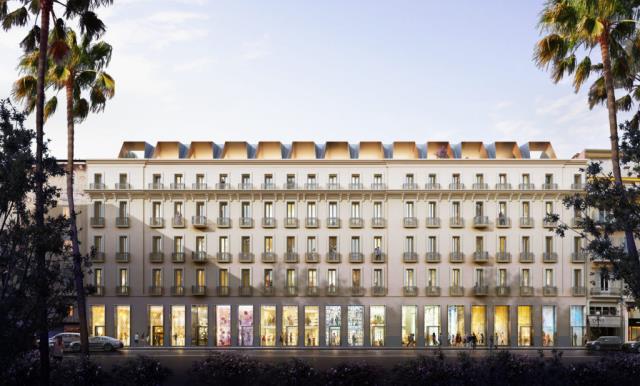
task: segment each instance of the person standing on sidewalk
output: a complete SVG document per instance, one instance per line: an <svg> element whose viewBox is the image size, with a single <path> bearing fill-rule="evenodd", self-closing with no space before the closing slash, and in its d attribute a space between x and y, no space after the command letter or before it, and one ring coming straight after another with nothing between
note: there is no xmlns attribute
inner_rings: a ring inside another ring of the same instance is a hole
<svg viewBox="0 0 640 386"><path fill-rule="evenodd" d="M134 336L134 342L135 346L138 346L139 340L139 334L136 332Z"/></svg>
<svg viewBox="0 0 640 386"><path fill-rule="evenodd" d="M57 336L55 341L53 345L51 353L53 358L56 362L61 362L63 358L64 352L64 344L61 336Z"/></svg>

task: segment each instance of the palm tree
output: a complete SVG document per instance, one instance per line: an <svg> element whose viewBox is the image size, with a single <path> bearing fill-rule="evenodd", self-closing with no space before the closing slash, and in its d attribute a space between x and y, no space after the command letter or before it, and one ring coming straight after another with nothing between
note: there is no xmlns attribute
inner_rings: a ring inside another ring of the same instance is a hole
<svg viewBox="0 0 640 386"><path fill-rule="evenodd" d="M76 289L81 340L81 347L83 354L88 355L88 335L86 307L82 265L82 257L80 252L73 191L74 171L74 146L75 124L85 120L90 111L95 113L103 111L107 100L113 97L115 92L115 81L104 69L110 62L112 50L110 45L101 41L94 43L85 35L78 44L76 32L67 28L63 41L66 46L64 59L55 64L53 59L45 78L47 88L65 92L67 127L67 158L66 171L67 195L70 217L70 232L74 269L74 284ZM25 103L27 112L31 113L35 101L34 88L35 80L34 75L37 71L36 59L39 55L38 49L24 56L18 68L25 74L14 83L13 95L16 99ZM56 110L58 101L55 95L46 102L44 109L44 120L48 119ZM52 33L52 42L59 37ZM83 96L88 90L89 101Z"/></svg>
<svg viewBox="0 0 640 386"><path fill-rule="evenodd" d="M534 51L534 60L539 67L546 69L551 67L553 81L557 83L565 76L573 75L573 85L577 93L592 71L601 73L601 79L592 85L589 98L591 108L599 100L606 98L606 105L608 113L612 167L615 184L623 190L621 173L617 117L618 104L625 109L631 101L626 96L617 101L615 96L616 80L626 77L633 66L628 66L632 59L624 49L639 39L636 16L640 6L640 0L548 0L540 16L540 28L547 33L537 44ZM632 229L625 229L625 236L629 254L637 259L638 255ZM601 63L592 64L590 53L599 47ZM577 61L577 56L583 56L582 60Z"/></svg>

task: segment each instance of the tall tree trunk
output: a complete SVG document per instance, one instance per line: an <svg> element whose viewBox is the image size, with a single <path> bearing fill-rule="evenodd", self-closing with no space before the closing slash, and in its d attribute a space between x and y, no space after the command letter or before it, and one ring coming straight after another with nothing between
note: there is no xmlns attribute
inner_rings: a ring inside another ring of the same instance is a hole
<svg viewBox="0 0 640 386"><path fill-rule="evenodd" d="M88 339L87 316L82 264L82 258L79 245L74 198L74 125L73 102L74 74L72 71L65 85L66 95L67 121L67 173L66 177L67 189L67 195L70 219L70 236L72 244L73 268L74 282L80 328L81 351L84 356L89 356Z"/></svg>
<svg viewBox="0 0 640 386"><path fill-rule="evenodd" d="M43 130L44 120L44 80L47 69L49 22L49 18L52 7L52 0L40 0L41 14L37 84L36 107L36 154L35 177L35 222L37 231L44 233L45 199L44 187L45 178L43 166L44 136ZM46 280L46 247L43 242L44 237L36 237L35 241L37 270L39 275L43 279L39 281L38 296L39 349L40 357L40 381L42 385L49 385L50 364L49 360L48 325L48 284Z"/></svg>
<svg viewBox="0 0 640 386"><path fill-rule="evenodd" d="M603 65L603 72L607 97L607 104L609 124L611 153L612 166L615 184L621 189L623 202L626 202L626 197L622 180L620 164L620 159L617 117L617 112L613 79L611 71L611 62L609 48L609 34L605 27L605 31L599 39ZM635 242L633 230L630 226L625 226L625 242L630 259L638 261L638 251Z"/></svg>

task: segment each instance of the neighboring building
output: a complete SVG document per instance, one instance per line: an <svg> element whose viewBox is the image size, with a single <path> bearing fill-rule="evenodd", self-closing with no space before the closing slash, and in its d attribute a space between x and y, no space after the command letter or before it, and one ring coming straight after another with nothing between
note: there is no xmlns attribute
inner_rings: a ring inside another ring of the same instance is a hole
<svg viewBox="0 0 640 386"><path fill-rule="evenodd" d="M583 346L595 307L605 307L614 283L601 292L590 274L593 265L581 250L580 240L556 237L544 214L559 213L562 222L579 224L579 217L562 206L562 197L582 189L585 157L559 161L548 142L530 142L520 147L514 142L450 144L446 142L396 142L392 144L332 142L321 145L310 142L260 142L256 147L243 142L193 142L188 147L176 142L159 142L155 147L143 142L125 142L117 159L86 160L86 198L84 247L97 249L91 275L86 278L99 290L88 303L91 334L115 336L130 344L135 333L149 337L150 345L167 346L199 345L216 346L405 346L454 345L473 332L482 346L493 340L498 346ZM613 310L601 308L601 318L610 317ZM619 306L616 326L621 326Z"/></svg>

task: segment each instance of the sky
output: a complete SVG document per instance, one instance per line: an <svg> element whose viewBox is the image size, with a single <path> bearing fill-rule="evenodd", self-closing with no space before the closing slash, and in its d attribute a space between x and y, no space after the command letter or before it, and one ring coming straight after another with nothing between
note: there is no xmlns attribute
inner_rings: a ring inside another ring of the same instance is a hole
<svg viewBox="0 0 640 386"><path fill-rule="evenodd" d="M608 128L606 111L600 107L589 110L585 92L575 93L569 80L554 85L548 73L536 67L532 60L533 47L541 35L536 22L544 0L377 1L369 0L270 0L115 0L113 6L97 11L109 29L102 38L114 47L112 60L107 70L116 80L116 94L102 114L92 115L76 128L76 159L115 158L123 140L160 141L245 141L276 140L286 143L296 140L311 140L321 143L332 140L393 142L398 140L425 141L513 141L550 140L560 158L568 158L585 148L608 148ZM12 83L18 76L16 66L20 53L18 45L26 30L0 31L0 98L9 97ZM66 130L63 104L44 129L54 156L66 159Z"/></svg>

